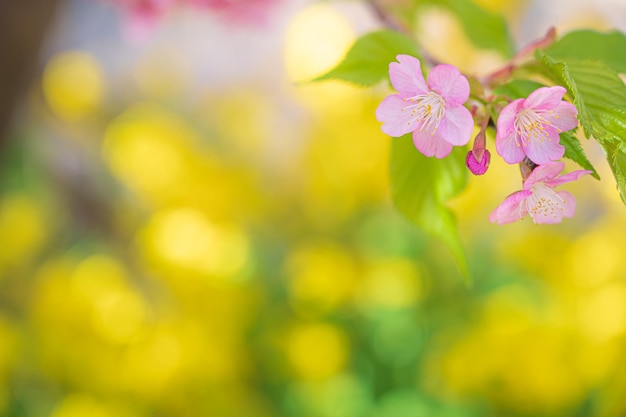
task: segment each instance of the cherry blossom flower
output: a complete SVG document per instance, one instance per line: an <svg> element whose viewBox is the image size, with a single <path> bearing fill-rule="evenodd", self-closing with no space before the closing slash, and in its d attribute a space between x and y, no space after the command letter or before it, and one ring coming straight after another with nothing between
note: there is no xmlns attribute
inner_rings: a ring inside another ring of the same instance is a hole
<svg viewBox="0 0 626 417"><path fill-rule="evenodd" d="M525 99L514 100L501 111L497 122L496 147L498 154L507 162L512 164L521 162L526 156L535 163L539 165L560 159L564 154L564 148L560 143L559 133L573 129L577 126L577 111L574 105L561 99L566 92L565 87L555 86L553 87L542 87L536 90Z"/></svg>
<svg viewBox="0 0 626 417"><path fill-rule="evenodd" d="M444 64L435 66L430 72L427 84L422 74L419 60L409 55L397 55L397 61L389 64L389 73L392 85L398 93L390 95L383 100L376 111L377 121L383 122L382 131L390 136L399 137L411 132L415 147L426 156L440 158L447 156L454 146L463 146L469 142L474 124L470 111L462 106L469 97L469 83L455 66Z"/></svg>
<svg viewBox="0 0 626 417"><path fill-rule="evenodd" d="M536 224L547 224L560 223L564 217L573 217L575 210L576 202L574 197L569 192L563 191L554 192L556 186L573 181L584 175L592 173L588 170L579 170L557 177L564 167L563 162L551 162L535 168L523 184L523 189L508 196L490 215L489 220L501 224L509 223L521 219L528 213Z"/></svg>

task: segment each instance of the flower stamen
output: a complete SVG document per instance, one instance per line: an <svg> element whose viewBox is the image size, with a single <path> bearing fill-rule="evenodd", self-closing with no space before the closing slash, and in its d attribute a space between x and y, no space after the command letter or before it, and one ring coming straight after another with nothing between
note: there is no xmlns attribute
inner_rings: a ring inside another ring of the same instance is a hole
<svg viewBox="0 0 626 417"><path fill-rule="evenodd" d="M536 139L542 142L546 140L550 141L551 139L550 135L546 132L545 126L553 126L551 122L543 118L541 114L531 109L525 109L520 112L515 119L514 126L516 132L524 145L527 145L530 139Z"/></svg>
<svg viewBox="0 0 626 417"><path fill-rule="evenodd" d="M556 219L560 217L559 211L563 212L566 201L549 187L544 184L545 183L537 182L531 188L532 194L526 201L527 209L534 222L538 216L543 218L552 217Z"/></svg>
<svg viewBox="0 0 626 417"><path fill-rule="evenodd" d="M438 94L432 91L425 94L421 94L406 99L404 100L413 103L401 109L402 111L409 110L412 118L408 123L416 122L420 124L419 131L430 131L433 136L445 114L445 100Z"/></svg>

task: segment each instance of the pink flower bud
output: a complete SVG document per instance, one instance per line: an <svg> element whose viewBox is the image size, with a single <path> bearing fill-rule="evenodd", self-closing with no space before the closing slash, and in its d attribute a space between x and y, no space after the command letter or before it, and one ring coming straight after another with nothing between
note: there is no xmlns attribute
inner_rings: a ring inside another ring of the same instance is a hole
<svg viewBox="0 0 626 417"><path fill-rule="evenodd" d="M479 148L468 152L466 159L466 165L471 172L475 175L481 175L485 174L488 168L490 161L490 153L487 149L483 148Z"/></svg>

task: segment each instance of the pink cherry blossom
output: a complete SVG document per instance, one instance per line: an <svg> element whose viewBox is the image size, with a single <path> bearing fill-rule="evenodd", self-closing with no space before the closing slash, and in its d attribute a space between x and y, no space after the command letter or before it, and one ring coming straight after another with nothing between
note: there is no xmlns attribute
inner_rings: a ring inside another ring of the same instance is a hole
<svg viewBox="0 0 626 417"><path fill-rule="evenodd" d="M447 156L454 146L462 146L468 144L474 125L471 114L463 105L469 97L469 83L456 67L445 64L436 66L430 71L427 84L422 74L419 60L409 55L397 55L397 61L389 64L389 73L392 85L398 93L390 95L383 100L376 111L377 120L383 123L382 131L390 136L399 137L411 132L415 147L426 156L440 158Z"/></svg>
<svg viewBox="0 0 626 417"><path fill-rule="evenodd" d="M530 160L539 165L560 159L564 154L564 148L560 143L559 133L573 129L577 126L577 111L574 105L561 99L567 90L560 86L542 87L530 94L528 98L514 100L503 109L498 118L496 138L496 148L499 155L509 164L520 163L527 155Z"/></svg>
<svg viewBox="0 0 626 417"><path fill-rule="evenodd" d="M509 223L521 219L528 213L536 224L545 224L560 223L564 217L573 217L575 210L576 202L574 197L566 191L560 191L556 192L553 190L556 186L576 180L580 177L593 172L588 170L579 170L557 177L564 167L563 162L551 162L535 168L523 184L523 189L508 196L490 215L489 220L501 224Z"/></svg>

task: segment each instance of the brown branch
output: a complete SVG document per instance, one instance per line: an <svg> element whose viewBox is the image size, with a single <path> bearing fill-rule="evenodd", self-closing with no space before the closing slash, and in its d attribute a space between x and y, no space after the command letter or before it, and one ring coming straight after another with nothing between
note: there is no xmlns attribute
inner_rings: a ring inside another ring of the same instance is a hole
<svg viewBox="0 0 626 417"><path fill-rule="evenodd" d="M556 40L556 29L552 26L543 37L537 40L532 42L514 55L506 65L483 78L481 81L484 86L492 86L504 80L507 80L515 70L519 67L520 63L526 60L534 55L535 50L547 48L549 46Z"/></svg>
<svg viewBox="0 0 626 417"><path fill-rule="evenodd" d="M44 37L54 18L55 13L61 0L1 0L0 5L0 154L7 143L12 120L34 76L39 54Z"/></svg>

